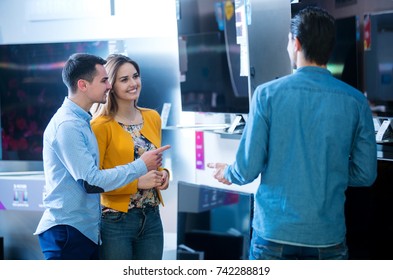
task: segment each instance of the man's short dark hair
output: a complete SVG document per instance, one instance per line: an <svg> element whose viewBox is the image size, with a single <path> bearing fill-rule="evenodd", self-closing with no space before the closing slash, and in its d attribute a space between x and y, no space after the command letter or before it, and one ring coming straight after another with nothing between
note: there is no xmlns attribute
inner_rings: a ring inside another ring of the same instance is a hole
<svg viewBox="0 0 393 280"><path fill-rule="evenodd" d="M293 37L297 37L303 49L306 60L317 63L319 65L326 65L328 61L334 46L336 33L335 28L335 19L326 11L318 7L311 6L302 10L292 18L291 22L290 31Z"/></svg>
<svg viewBox="0 0 393 280"><path fill-rule="evenodd" d="M92 82L96 74L96 65L98 64L102 65L106 64L106 60L100 57L91 54L83 53L76 53L71 55L65 64L62 71L62 78L64 83L68 88L71 92L75 92L77 89L77 80L82 79Z"/></svg>

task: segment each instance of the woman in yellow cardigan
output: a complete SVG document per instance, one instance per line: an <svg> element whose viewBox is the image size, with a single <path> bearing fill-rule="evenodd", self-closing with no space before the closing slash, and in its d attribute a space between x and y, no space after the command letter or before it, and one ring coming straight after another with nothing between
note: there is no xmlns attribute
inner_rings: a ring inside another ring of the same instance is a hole
<svg viewBox="0 0 393 280"><path fill-rule="evenodd" d="M91 125L97 139L100 153L100 168L105 169L130 162L141 156L144 152L161 146L161 120L159 114L154 110L138 107L137 103L141 90L140 70L138 64L126 56L118 54L113 54L108 57L105 65L112 88L109 93L107 103L98 108ZM101 234L102 244L99 256L103 259L161 259L163 251L163 229L158 204L163 203L160 190L165 190L169 184L169 172L164 168L150 172L136 180L116 190L101 194L102 214Z"/></svg>

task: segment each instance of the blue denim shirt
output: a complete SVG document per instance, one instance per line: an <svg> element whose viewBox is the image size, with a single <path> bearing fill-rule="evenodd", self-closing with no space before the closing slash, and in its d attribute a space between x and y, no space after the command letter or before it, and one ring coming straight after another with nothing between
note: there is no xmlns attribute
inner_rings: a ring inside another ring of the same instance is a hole
<svg viewBox="0 0 393 280"><path fill-rule="evenodd" d="M71 225L97 244L100 242L99 229L101 211L99 191L110 191L138 178L147 172L146 166L141 158L129 164L106 170L99 170L98 144L90 126L91 115L66 97L63 104L50 121L44 133L43 159L45 179L45 189L46 195L44 199L45 210L36 230L35 234L39 234L56 225Z"/></svg>
<svg viewBox="0 0 393 280"><path fill-rule="evenodd" d="M267 240L296 245L315 246L325 246L337 244L344 241L346 232L344 212L345 192L347 186L369 186L375 181L377 164L375 135L372 117L367 100L361 92L334 78L327 69L309 66L298 69L295 73L259 86L254 93L248 120L240 142L235 162L225 169L225 178L231 182L241 185L251 182L261 174L261 182L256 193L253 227L257 234Z"/></svg>

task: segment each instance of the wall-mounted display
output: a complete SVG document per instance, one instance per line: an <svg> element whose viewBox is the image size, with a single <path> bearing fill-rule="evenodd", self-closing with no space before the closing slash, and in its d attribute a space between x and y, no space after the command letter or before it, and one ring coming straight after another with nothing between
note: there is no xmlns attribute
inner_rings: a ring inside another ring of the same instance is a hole
<svg viewBox="0 0 393 280"><path fill-rule="evenodd" d="M333 76L341 80L362 91L362 79L359 60L360 56L359 48L360 38L358 18L357 16L349 16L351 17L340 18L335 20L336 30L336 43L328 63L327 66L328 70L332 72Z"/></svg>
<svg viewBox="0 0 393 280"><path fill-rule="evenodd" d="M62 80L61 73L64 63L73 52L86 52L105 57L109 54L109 41L95 41L93 42L75 42L7 45L0 45L0 101L1 123L1 151L0 156L1 160L15 160L38 161L42 160L42 138L43 132L50 119L62 103L68 91Z"/></svg>
<svg viewBox="0 0 393 280"><path fill-rule="evenodd" d="M177 60L177 53L173 51L176 41L170 38L125 38L94 41L57 42L27 44L8 44L0 45L0 93L1 133L0 171L37 171L42 170L42 140L43 132L52 116L61 105L68 92L62 80L61 73L64 64L71 54L78 52L86 52L106 58L111 53L122 53L137 61L141 69L141 76L143 83L143 93L137 102L139 106L152 108L161 113L164 103L169 103L174 105L168 114L168 123L174 122L173 116L177 114L176 107L178 95L178 80L174 79L173 65Z"/></svg>
<svg viewBox="0 0 393 280"><path fill-rule="evenodd" d="M381 116L387 116L391 117L393 114L393 53L392 49L393 43L393 12L386 12L382 13L366 15L369 21L370 27L368 27L370 45L365 49L364 54L365 91L370 102L373 107L375 113Z"/></svg>
<svg viewBox="0 0 393 280"><path fill-rule="evenodd" d="M178 20L179 34L180 59L182 80L181 87L182 107L183 111L203 112L238 113L248 113L249 103L248 73L242 73L242 62L247 62L245 67L248 72L248 56L241 58L241 49L247 49L247 45L242 44L238 39L242 36L247 43L247 33L243 31L247 24L244 15L244 5L235 6L235 2L244 2L242 1L218 1L205 0L201 1L189 0L181 0L181 8L182 18Z"/></svg>
<svg viewBox="0 0 393 280"><path fill-rule="evenodd" d="M226 113L242 114L248 113L250 100L256 87L260 84L290 73L290 62L286 50L290 16L290 2L283 0L258 1L254 0L180 0L180 16L178 20L179 50L182 110L191 112Z"/></svg>

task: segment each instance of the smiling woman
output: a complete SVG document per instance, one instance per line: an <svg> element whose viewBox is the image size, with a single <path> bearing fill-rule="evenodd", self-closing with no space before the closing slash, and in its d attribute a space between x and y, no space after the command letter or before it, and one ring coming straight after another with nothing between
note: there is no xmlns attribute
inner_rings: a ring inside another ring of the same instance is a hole
<svg viewBox="0 0 393 280"><path fill-rule="evenodd" d="M102 105L96 112L91 125L98 141L100 153L100 168L105 169L137 160L145 151L153 150L161 146L161 118L155 110L139 107L137 103L141 93L142 85L139 65L133 60L123 54L111 54L107 59L106 67L112 88L109 93L107 103ZM163 228L158 205L163 204L161 190L167 189L169 184L169 172L162 168L152 171L132 182L115 191L106 193L101 195L102 212L101 235L102 239L101 254L101 259L161 259L163 252Z"/></svg>

